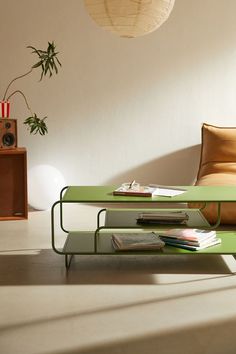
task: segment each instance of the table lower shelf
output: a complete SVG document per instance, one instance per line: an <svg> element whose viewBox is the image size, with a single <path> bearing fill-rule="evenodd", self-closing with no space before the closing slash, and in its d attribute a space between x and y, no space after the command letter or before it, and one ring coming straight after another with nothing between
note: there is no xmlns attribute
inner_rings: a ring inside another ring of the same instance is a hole
<svg viewBox="0 0 236 354"><path fill-rule="evenodd" d="M165 246L162 250L148 251L115 251L111 243L111 238L112 232L102 232L98 234L97 241L97 252L95 252L94 243L94 232L81 231L77 232L69 232L66 241L62 250L63 254L73 254L88 255L101 254L132 255L136 254L143 255L151 255L155 254L159 255L163 255L194 254L192 255L201 254L236 254L236 232L226 231L221 231L217 232L217 237L221 238L222 242L221 244L197 251L191 251L171 246Z"/></svg>

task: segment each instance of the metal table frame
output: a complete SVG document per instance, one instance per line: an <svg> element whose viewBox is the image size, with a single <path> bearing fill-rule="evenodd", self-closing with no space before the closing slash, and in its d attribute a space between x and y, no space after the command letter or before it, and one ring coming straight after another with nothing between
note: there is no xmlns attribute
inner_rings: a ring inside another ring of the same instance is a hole
<svg viewBox="0 0 236 354"><path fill-rule="evenodd" d="M81 252L77 250L68 252L62 249L57 248L55 234L55 210L59 205L60 221L60 229L69 235L70 231L65 229L63 222L63 204L73 203L90 204L124 204L126 209L129 204L141 204L149 205L155 203L186 203L190 202L203 203L202 210L209 203L217 203L217 220L215 224L210 226L211 229L216 229L220 224L220 220L221 202L232 202L236 201L236 187L198 187L192 186L182 187L188 189L185 193L179 196L169 198L167 197L155 197L151 198L143 197L133 197L113 196L112 191L118 187L116 186L65 186L60 193L60 199L53 204L51 210L51 241L53 250L58 254L65 256L65 265L67 269L70 267L71 260L74 255L94 254L104 254L104 253L98 250L98 239L101 232L105 230L109 230L118 229L117 225L113 227L111 226L101 225L100 219L101 213L106 212L107 208L102 208L97 215L97 226L93 233L93 250ZM230 254L234 255L236 252L236 231L235 234L235 239L233 239L232 248L228 246L226 251L220 246L218 252L213 250L216 246L200 251L195 252L178 248L171 247L171 250L168 251L169 246L164 246L167 250L165 254L200 254L204 253L211 254ZM140 225L129 227L124 225L123 228L128 229L140 229ZM119 254L134 254L134 251L130 252L119 252ZM150 252L141 252L139 250L138 254L150 254ZM105 254L117 254L117 252L106 253ZM155 251L158 254L162 254L159 252ZM81 197L80 195L80 191L82 191ZM86 190L88 195L86 198ZM95 195L99 192L99 196Z"/></svg>

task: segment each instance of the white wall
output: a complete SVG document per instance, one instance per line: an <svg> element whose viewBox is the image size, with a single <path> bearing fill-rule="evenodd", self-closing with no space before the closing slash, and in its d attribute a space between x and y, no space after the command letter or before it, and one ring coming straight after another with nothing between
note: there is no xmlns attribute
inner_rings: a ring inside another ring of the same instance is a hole
<svg viewBox="0 0 236 354"><path fill-rule="evenodd" d="M38 83L39 71L14 86L23 90L29 99L34 111L43 116L48 115L49 134L45 137L29 135L22 123L27 112L20 97L13 100L12 118L18 118L19 146L26 146L28 153L28 167L46 163L54 166L62 172L68 184L94 184L117 183L134 178L141 182L176 184L188 184L193 181L198 165L201 122L206 122L218 125L236 126L236 0L177 0L173 12L168 20L161 28L149 35L133 39L122 39L96 26L87 14L82 0L10 0L6 1L0 0L1 10L0 32L1 50L0 60L1 72L0 89L2 93L9 80L15 76L25 72L35 61L26 45L45 48L48 41L55 40L63 66L57 77Z"/></svg>

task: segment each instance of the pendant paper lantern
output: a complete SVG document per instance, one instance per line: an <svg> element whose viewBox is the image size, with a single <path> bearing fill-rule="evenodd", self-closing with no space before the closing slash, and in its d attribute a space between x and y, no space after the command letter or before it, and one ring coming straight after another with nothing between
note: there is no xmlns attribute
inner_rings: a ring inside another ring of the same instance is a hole
<svg viewBox="0 0 236 354"><path fill-rule="evenodd" d="M126 37L131 38L141 36L152 32L162 25L168 18L174 6L175 0L84 0L87 10L94 21L100 26L107 30L117 34L122 37Z"/></svg>

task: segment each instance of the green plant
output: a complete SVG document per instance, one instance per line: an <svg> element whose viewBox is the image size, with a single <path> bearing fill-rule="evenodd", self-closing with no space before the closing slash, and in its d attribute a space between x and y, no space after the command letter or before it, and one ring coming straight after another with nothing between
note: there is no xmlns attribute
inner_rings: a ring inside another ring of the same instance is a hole
<svg viewBox="0 0 236 354"><path fill-rule="evenodd" d="M23 98L29 111L30 111L31 115L25 119L24 124L28 126L30 133L36 134L45 135L48 131L45 121L47 117L39 118L36 113L33 113L24 94L21 90L16 90L9 94L8 93L11 86L15 81L29 75L34 69L41 68L41 72L40 81L47 75L51 77L55 71L56 75L58 72L58 65L61 66L61 64L57 56L58 52L56 52L56 48L54 42L48 42L47 50L43 50L37 49L32 46L26 47L33 50L32 53L37 55L38 61L24 74L17 77L10 81L6 89L3 97L3 101L8 101L16 94L20 94Z"/></svg>

